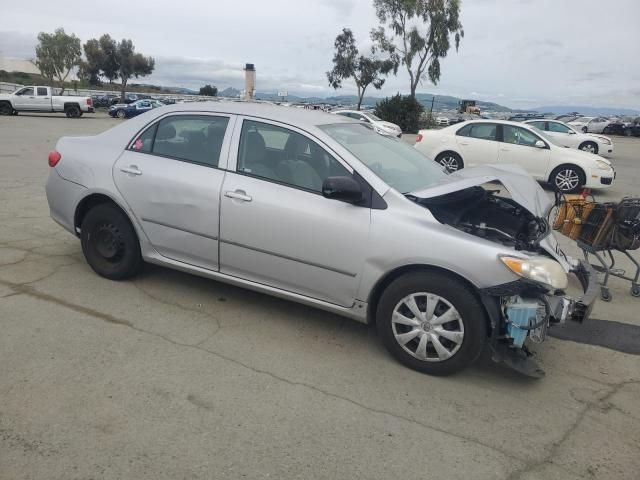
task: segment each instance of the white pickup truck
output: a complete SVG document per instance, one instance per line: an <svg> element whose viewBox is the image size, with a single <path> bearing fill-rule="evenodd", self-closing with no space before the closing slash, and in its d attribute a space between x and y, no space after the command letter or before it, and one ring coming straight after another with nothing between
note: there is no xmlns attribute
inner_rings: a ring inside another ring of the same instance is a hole
<svg viewBox="0 0 640 480"><path fill-rule="evenodd" d="M0 94L0 115L17 115L18 112L54 112L65 113L68 118L76 118L80 117L85 113L93 113L94 109L91 97L67 96L53 95L52 87L38 86L28 86L19 89L10 94Z"/></svg>

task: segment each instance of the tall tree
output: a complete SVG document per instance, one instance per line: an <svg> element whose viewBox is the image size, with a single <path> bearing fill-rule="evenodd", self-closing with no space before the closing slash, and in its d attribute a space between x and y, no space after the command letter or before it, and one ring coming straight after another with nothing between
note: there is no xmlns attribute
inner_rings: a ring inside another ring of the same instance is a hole
<svg viewBox="0 0 640 480"><path fill-rule="evenodd" d="M102 73L102 69L105 62L105 55L98 40L94 39L89 39L83 46L85 56L85 60L81 62L79 69L78 76L82 79L87 81L91 85L97 86L100 85L100 77Z"/></svg>
<svg viewBox="0 0 640 480"><path fill-rule="evenodd" d="M102 75L111 83L118 78L119 67L118 52L118 46L116 41L108 34L103 34L98 41L99 43L102 54L102 60L103 62L101 66Z"/></svg>
<svg viewBox="0 0 640 480"><path fill-rule="evenodd" d="M199 95L208 96L217 96L218 90L216 86L213 86L209 84L208 84L203 87L201 87L199 91Z"/></svg>
<svg viewBox="0 0 640 480"><path fill-rule="evenodd" d="M366 89L370 85L377 89L381 88L386 80L382 77L392 71L396 74L398 66L398 58L393 48L387 48L390 57L383 59L377 58L377 48L374 43L368 56L361 55L357 47L353 33L350 29L344 28L341 34L337 35L334 43L335 51L333 59L333 69L326 73L329 85L336 89L341 88L343 80L352 79L356 85L358 97L357 109L360 109Z"/></svg>
<svg viewBox="0 0 640 480"><path fill-rule="evenodd" d="M61 93L63 95L65 88L64 83L73 69L80 64L81 58L81 46L80 39L73 34L70 35L66 34L63 28L57 28L53 34L42 32L39 33L38 38L39 43L36 47L36 58L35 63L40 70L43 76L49 79L52 84L55 78L60 83Z"/></svg>
<svg viewBox="0 0 640 480"><path fill-rule="evenodd" d="M116 57L119 68L117 72L121 82L121 100L124 101L127 83L133 77L137 78L141 76L145 76L151 74L155 67L155 60L151 57L146 57L139 53L135 53L135 48L131 40L124 39L118 43Z"/></svg>
<svg viewBox="0 0 640 480"><path fill-rule="evenodd" d="M410 78L410 87L411 97L415 98L416 88L427 77L433 84L437 84L441 75L440 59L446 56L451 46L450 38L452 34L457 52L464 33L459 17L460 9L460 0L374 0L374 7L382 26L372 31L372 36L381 47L388 50L392 48L400 54L401 62L406 68ZM384 24L392 32L387 35Z"/></svg>

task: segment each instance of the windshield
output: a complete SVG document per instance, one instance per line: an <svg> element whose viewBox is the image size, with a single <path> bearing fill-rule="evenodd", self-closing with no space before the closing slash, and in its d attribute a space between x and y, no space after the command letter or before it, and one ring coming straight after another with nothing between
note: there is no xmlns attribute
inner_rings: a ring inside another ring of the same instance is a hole
<svg viewBox="0 0 640 480"><path fill-rule="evenodd" d="M363 115L371 120L376 121L382 121L382 119L371 113L367 112L363 112Z"/></svg>
<svg viewBox="0 0 640 480"><path fill-rule="evenodd" d="M429 159L407 144L398 139L386 137L376 133L369 124L348 123L350 124L340 124L324 125L319 127L356 157L386 183L403 194L426 188L441 181L446 175L444 169L438 164Z"/></svg>

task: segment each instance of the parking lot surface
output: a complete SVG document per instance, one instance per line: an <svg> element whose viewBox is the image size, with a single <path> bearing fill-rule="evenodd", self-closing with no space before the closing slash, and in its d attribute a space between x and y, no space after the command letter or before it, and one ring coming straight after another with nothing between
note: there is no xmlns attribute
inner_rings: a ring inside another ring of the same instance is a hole
<svg viewBox="0 0 640 480"><path fill-rule="evenodd" d="M0 392L0 479L92 479L301 478L351 479L432 478L471 479L638 479L640 459L640 356L621 345L638 335L640 299L630 297L627 283L612 279L613 303L597 303L588 336L565 332L536 347L537 358L548 374L542 380L531 380L493 363L485 354L474 367L451 378L429 377L402 367L387 354L370 327L306 307L171 270L150 266L134 281L112 282L96 276L84 261L78 240L51 221L44 193L48 153L61 135L92 135L120 123L101 114L71 120L60 116L32 115L0 118ZM617 200L626 194L640 194L640 139L615 137L617 181L612 188L596 198ZM596 342L601 331L619 332L618 339ZM578 253L569 240L562 241L572 255Z"/></svg>

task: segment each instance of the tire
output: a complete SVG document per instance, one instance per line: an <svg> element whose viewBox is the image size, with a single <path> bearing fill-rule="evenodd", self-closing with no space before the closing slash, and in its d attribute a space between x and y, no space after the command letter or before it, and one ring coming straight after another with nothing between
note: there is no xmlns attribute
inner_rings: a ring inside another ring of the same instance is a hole
<svg viewBox="0 0 640 480"><path fill-rule="evenodd" d="M453 152L443 152L437 156L435 161L442 165L450 173L451 173L464 168L464 163L461 157L457 153Z"/></svg>
<svg viewBox="0 0 640 480"><path fill-rule="evenodd" d="M552 172L549 179L549 183L552 185L553 189L565 193L574 193L580 191L586 182L585 173L580 169L572 165L561 165Z"/></svg>
<svg viewBox="0 0 640 480"><path fill-rule="evenodd" d="M70 105L70 106L65 107L65 113L68 118L79 118L81 114L80 108L78 106L74 105Z"/></svg>
<svg viewBox="0 0 640 480"><path fill-rule="evenodd" d="M2 102L1 104L0 102L0 115L6 116L14 114L13 113L13 108L10 103L6 102Z"/></svg>
<svg viewBox="0 0 640 480"><path fill-rule="evenodd" d="M482 351L487 339L487 321L483 306L476 297L470 287L452 276L436 272L428 273L418 272L404 275L395 280L385 289L379 302L376 314L376 321L378 333L389 352L402 364L414 370L433 375L451 375L471 365L478 357ZM419 322L405 303L413 296L422 317ZM430 323L447 314L452 319L440 325ZM431 318L427 318L427 309L433 303L434 312ZM447 331L447 337L438 334ZM402 322L393 321L400 318Z"/></svg>
<svg viewBox="0 0 640 480"><path fill-rule="evenodd" d="M118 110L116 113L117 118L122 119L124 119L126 116L126 112L125 114L124 110Z"/></svg>
<svg viewBox="0 0 640 480"><path fill-rule="evenodd" d="M20 113L16 110L13 110L11 115L16 116Z"/></svg>
<svg viewBox="0 0 640 480"><path fill-rule="evenodd" d="M81 243L83 253L88 263L97 274L112 280L121 280L132 277L140 271L143 265L138 238L127 216L116 206L109 204L101 204L91 209L85 216L81 225Z"/></svg>
<svg viewBox="0 0 640 480"><path fill-rule="evenodd" d="M587 141L582 143L579 147L580 150L587 152L587 153L598 154L598 147L597 143L591 141Z"/></svg>
<svg viewBox="0 0 640 480"><path fill-rule="evenodd" d="M585 125L583 128L582 126L582 132L584 133L588 133L588 129Z"/></svg>

